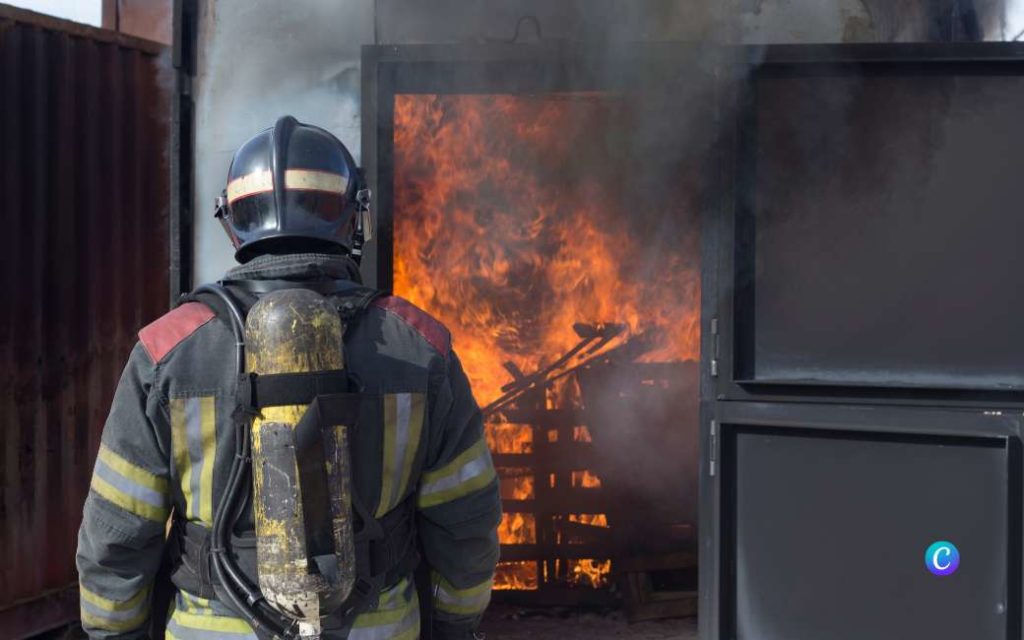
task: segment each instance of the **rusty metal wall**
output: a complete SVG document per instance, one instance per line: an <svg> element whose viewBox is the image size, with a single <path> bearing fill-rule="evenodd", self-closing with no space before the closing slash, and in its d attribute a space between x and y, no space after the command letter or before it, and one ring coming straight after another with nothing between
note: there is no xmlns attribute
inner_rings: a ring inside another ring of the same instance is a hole
<svg viewBox="0 0 1024 640"><path fill-rule="evenodd" d="M0 637L18 638L77 617L74 558L77 531L100 433L114 389L138 329L165 311L168 299L168 92L161 86L162 68L170 58L158 44L0 6Z"/></svg>

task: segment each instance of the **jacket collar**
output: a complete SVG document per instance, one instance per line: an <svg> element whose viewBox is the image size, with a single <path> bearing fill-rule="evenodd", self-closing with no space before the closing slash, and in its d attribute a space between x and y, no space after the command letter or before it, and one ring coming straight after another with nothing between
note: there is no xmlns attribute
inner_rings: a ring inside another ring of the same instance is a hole
<svg viewBox="0 0 1024 640"><path fill-rule="evenodd" d="M230 269L225 276L225 280L262 280L271 279L318 280L322 279L345 280L361 283L361 277L358 266L349 256L309 253L302 254L274 255L259 256L244 264Z"/></svg>

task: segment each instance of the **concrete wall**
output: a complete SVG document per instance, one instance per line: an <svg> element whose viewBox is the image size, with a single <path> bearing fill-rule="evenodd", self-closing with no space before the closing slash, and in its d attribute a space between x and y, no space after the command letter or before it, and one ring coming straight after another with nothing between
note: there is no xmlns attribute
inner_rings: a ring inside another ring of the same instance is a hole
<svg viewBox="0 0 1024 640"><path fill-rule="evenodd" d="M358 157L360 132L359 113L359 57L361 44L374 42L373 0L305 0L287 3L276 0L205 0L201 5L199 73L196 84L196 181L195 262L196 284L217 279L234 263L229 241L212 215L214 198L224 189L228 166L234 150L254 133L271 126L280 115L289 115L331 129Z"/></svg>
<svg viewBox="0 0 1024 640"><path fill-rule="evenodd" d="M812 43L921 41L934 37L939 27L926 9L937 0L304 0L284 3L276 0L201 0L199 76L196 83L197 102L195 282L215 280L234 262L226 237L211 215L213 198L223 189L230 156L243 141L285 113L329 128L359 157L359 46L370 43L444 43L509 41L521 16L533 15L541 22L543 38L616 41L655 40L704 40L751 43ZM1024 0L975 0L986 40L1010 39L1024 28ZM952 10L958 0L944 0ZM159 0L119 0L145 3Z"/></svg>

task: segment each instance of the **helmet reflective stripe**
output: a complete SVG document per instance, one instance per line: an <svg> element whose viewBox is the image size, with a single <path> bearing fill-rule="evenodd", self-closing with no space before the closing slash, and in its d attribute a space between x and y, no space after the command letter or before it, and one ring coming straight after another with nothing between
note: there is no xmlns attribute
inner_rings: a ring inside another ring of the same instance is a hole
<svg viewBox="0 0 1024 640"><path fill-rule="evenodd" d="M229 169L225 196L215 212L236 249L236 259L245 262L262 253L320 252L358 255L366 234L359 223L367 205L364 191L368 194L359 169L348 150L333 134L319 127L301 123L288 115L279 119L274 126L261 132L244 143L234 154Z"/></svg>
<svg viewBox="0 0 1024 640"><path fill-rule="evenodd" d="M301 169L288 169L285 174L285 189L292 190L321 191L340 194L345 194L348 188L348 177L335 173L315 170ZM227 191L228 202L232 203L242 198L259 193L269 192L273 191L273 181L272 172L267 170L250 173L245 176L235 179L228 184Z"/></svg>
<svg viewBox="0 0 1024 640"><path fill-rule="evenodd" d="M251 173L236 179L230 182L227 187L227 192L228 202L232 203L241 198L258 193L273 191L273 184L272 173L268 170L264 170Z"/></svg>
<svg viewBox="0 0 1024 640"><path fill-rule="evenodd" d="M285 181L287 190L315 190L341 194L345 194L348 188L348 179L342 175L323 171L300 169L290 169L286 171Z"/></svg>

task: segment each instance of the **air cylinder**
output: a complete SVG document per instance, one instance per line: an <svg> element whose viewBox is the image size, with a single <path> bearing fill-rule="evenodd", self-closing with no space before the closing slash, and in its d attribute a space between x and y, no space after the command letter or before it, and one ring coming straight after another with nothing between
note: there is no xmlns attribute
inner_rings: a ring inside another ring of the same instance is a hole
<svg viewBox="0 0 1024 640"><path fill-rule="evenodd" d="M296 430L309 405L264 406L252 426L253 511L257 543L257 570L260 589L270 604L299 623L301 636L318 637L321 617L338 608L350 594L355 581L355 557L352 516L352 485L348 439L350 425L318 425L314 433L304 423L301 434ZM249 311L246 323L247 369L259 376L344 370L343 325L336 308L322 295L306 289L285 289L266 294Z"/></svg>

